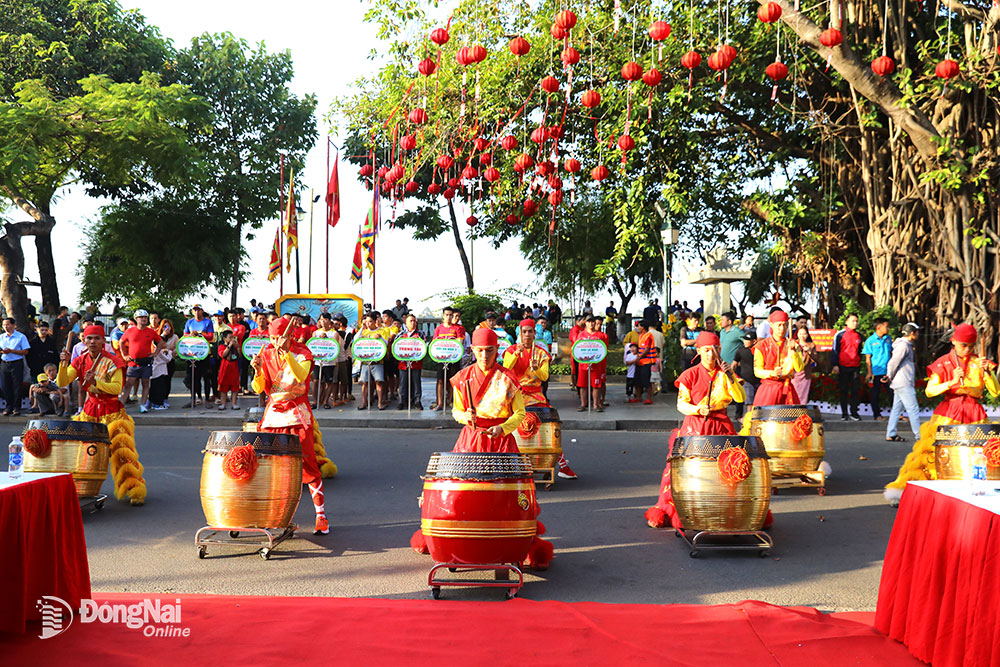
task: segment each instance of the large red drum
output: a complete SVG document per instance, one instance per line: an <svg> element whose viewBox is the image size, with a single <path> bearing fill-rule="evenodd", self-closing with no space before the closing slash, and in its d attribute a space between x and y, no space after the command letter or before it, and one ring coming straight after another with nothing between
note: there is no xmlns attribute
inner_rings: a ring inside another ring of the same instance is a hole
<svg viewBox="0 0 1000 667"><path fill-rule="evenodd" d="M431 556L436 562L466 564L519 563L525 559L537 530L537 505L531 463L525 455L517 453L465 453L447 452L432 454L427 467L421 500L421 527Z"/></svg>

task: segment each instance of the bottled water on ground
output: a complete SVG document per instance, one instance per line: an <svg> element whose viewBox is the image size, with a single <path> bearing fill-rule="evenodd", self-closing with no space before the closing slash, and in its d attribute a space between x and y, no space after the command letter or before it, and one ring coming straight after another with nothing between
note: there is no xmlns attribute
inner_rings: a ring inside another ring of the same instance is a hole
<svg viewBox="0 0 1000 667"><path fill-rule="evenodd" d="M20 478L23 470L23 445L19 436L14 436L11 441L9 446L8 475L9 479L15 479Z"/></svg>
<svg viewBox="0 0 1000 667"><path fill-rule="evenodd" d="M972 472L970 479L971 493L977 496L986 495L988 489L987 470L987 460L981 449L977 449L973 454L971 458Z"/></svg>

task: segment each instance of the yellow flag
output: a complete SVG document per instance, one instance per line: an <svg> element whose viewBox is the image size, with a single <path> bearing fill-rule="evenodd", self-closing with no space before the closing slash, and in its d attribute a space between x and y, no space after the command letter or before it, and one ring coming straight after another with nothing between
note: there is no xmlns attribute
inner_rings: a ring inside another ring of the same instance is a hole
<svg viewBox="0 0 1000 667"><path fill-rule="evenodd" d="M286 248L286 271L291 272L291 263L292 249L297 247L297 228L296 209L294 195L294 169L290 171L289 191L285 215L285 233L287 241Z"/></svg>

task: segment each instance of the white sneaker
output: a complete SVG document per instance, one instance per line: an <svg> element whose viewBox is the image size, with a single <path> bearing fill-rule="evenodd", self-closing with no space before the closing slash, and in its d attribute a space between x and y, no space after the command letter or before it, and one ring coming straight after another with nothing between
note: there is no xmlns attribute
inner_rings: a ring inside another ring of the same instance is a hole
<svg viewBox="0 0 1000 667"><path fill-rule="evenodd" d="M140 408L140 413L147 413L149 409L147 407L145 404L139 406Z"/></svg>

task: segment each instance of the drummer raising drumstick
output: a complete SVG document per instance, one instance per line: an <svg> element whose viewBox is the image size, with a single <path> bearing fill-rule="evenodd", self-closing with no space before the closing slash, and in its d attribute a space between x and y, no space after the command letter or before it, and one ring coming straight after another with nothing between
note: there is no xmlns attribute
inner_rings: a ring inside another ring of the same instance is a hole
<svg viewBox="0 0 1000 667"><path fill-rule="evenodd" d="M255 373L251 388L258 394L266 392L269 399L262 419L258 427L260 431L298 435L302 447L303 481L308 485L315 509L316 517L314 534L329 534L329 524L325 514L325 503L319 457L323 463L332 466L331 476L336 473L336 467L325 457L320 430L311 410L309 400L310 373L313 357L307 347L293 340L293 320L286 317L273 320L268 327L271 343L250 360Z"/></svg>

